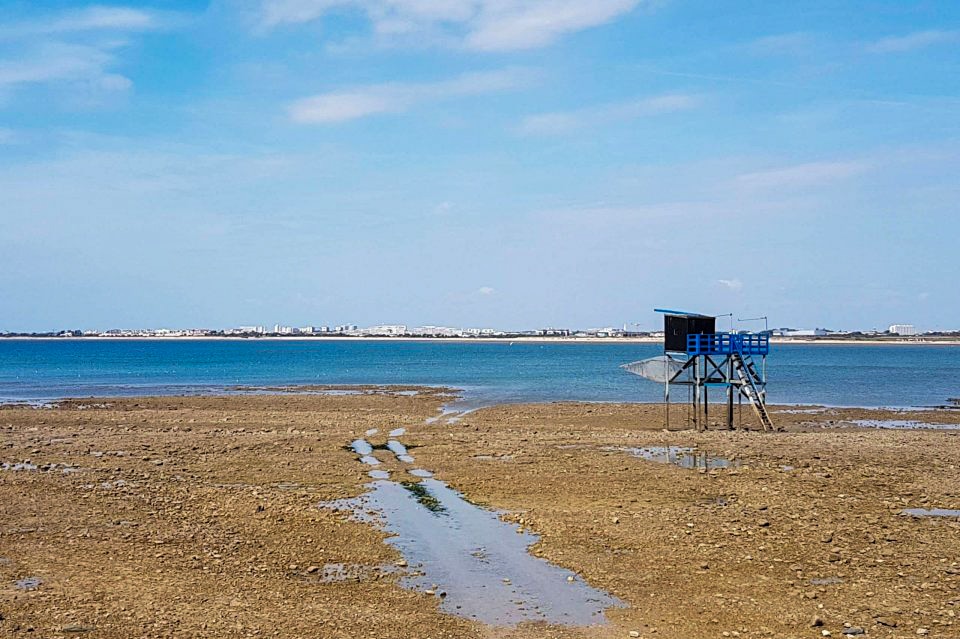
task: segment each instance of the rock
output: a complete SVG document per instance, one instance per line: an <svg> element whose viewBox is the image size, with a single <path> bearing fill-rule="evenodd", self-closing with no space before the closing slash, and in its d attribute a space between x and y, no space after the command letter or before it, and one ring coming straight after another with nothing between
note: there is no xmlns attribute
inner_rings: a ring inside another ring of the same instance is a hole
<svg viewBox="0 0 960 639"><path fill-rule="evenodd" d="M571 575L572 576L567 576L566 580L568 581L566 582L574 582L575 578Z"/></svg>
<svg viewBox="0 0 960 639"><path fill-rule="evenodd" d="M407 560L401 559L394 564L398 567L404 568L408 566Z"/></svg>
<svg viewBox="0 0 960 639"><path fill-rule="evenodd" d="M865 632L863 628L855 626L843 628L842 632L844 635L851 636L863 635Z"/></svg>
<svg viewBox="0 0 960 639"><path fill-rule="evenodd" d="M888 627L897 627L897 621L888 617L878 617L874 620L877 624Z"/></svg>
<svg viewBox="0 0 960 639"><path fill-rule="evenodd" d="M319 567L315 565L312 565L308 567L306 571L308 574L312 574L318 572L319 568Z"/></svg>
<svg viewBox="0 0 960 639"><path fill-rule="evenodd" d="M925 628L918 628L916 632L917 636L918 635L924 636L929 634L929 629Z"/></svg>
<svg viewBox="0 0 960 639"><path fill-rule="evenodd" d="M823 626L824 623L822 619L818 616L814 616L811 620L810 625L812 627L818 627Z"/></svg>
<svg viewBox="0 0 960 639"><path fill-rule="evenodd" d="M638 638L641 636L639 632L640 631L633 630L628 633L630 637L634 638Z"/></svg>

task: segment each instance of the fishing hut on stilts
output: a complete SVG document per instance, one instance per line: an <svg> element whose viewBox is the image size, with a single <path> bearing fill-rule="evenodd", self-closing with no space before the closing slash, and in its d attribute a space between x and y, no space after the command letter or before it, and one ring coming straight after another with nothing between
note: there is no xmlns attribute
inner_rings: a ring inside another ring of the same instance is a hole
<svg viewBox="0 0 960 639"><path fill-rule="evenodd" d="M722 421L717 422L731 430L738 426L735 422L735 405L739 409L736 413L742 428L742 407L744 400L750 405L764 431L778 430L773 424L766 406L766 358L770 351L769 332L716 332L716 316L661 309L654 309L664 315L664 355L622 365L628 372L664 384L664 403L666 427L670 428L671 391L686 388L688 397L686 423L699 431L706 430L710 424L710 395L717 392L724 407Z"/></svg>

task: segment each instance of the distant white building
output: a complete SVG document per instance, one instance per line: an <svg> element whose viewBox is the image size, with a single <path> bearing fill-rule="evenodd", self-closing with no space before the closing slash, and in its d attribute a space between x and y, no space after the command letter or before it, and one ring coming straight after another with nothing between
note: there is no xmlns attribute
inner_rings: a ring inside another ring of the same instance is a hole
<svg viewBox="0 0 960 639"><path fill-rule="evenodd" d="M892 334L903 336L913 336L917 334L915 326L908 324L894 324L889 326L888 332Z"/></svg>
<svg viewBox="0 0 960 639"><path fill-rule="evenodd" d="M534 333L538 336L570 336L574 332L569 329L548 327L549 328L545 328L539 329Z"/></svg>
<svg viewBox="0 0 960 639"><path fill-rule="evenodd" d="M407 327L404 325L379 325L363 329L363 334L373 336L401 336L407 334Z"/></svg>
<svg viewBox="0 0 960 639"><path fill-rule="evenodd" d="M818 328L813 329L776 329L772 331L772 334L784 337L815 337L826 336L830 334L829 330Z"/></svg>
<svg viewBox="0 0 960 639"><path fill-rule="evenodd" d="M236 329L236 332L243 333L262 334L266 332L264 326L241 326Z"/></svg>

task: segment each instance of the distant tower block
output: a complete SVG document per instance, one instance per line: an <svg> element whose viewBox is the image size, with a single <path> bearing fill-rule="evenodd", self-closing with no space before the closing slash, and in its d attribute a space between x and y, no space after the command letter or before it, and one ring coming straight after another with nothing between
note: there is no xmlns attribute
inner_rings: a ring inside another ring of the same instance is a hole
<svg viewBox="0 0 960 639"><path fill-rule="evenodd" d="M682 386L689 389L693 425L698 430L705 430L709 422L709 396L711 387L725 394L725 422L728 429L734 429L734 405L746 399L753 409L764 431L776 431L766 407L766 358L769 353L769 333L727 332L716 332L716 317L695 313L655 309L664 315L664 355L623 365L628 372L664 384L664 400L667 428L670 423L670 387ZM757 367L757 356L761 363Z"/></svg>

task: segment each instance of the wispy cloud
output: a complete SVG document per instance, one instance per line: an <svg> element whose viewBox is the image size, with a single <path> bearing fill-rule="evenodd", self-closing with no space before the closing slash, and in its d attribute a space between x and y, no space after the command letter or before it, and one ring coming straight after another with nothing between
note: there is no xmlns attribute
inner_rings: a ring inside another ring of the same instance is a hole
<svg viewBox="0 0 960 639"><path fill-rule="evenodd" d="M639 0L592 0L588 2L581 0L538 0L524 2L517 0L513 2L485 1L478 17L471 26L471 32L465 41L469 48L488 51L525 49L548 45L565 34L604 24L634 9Z"/></svg>
<svg viewBox="0 0 960 639"><path fill-rule="evenodd" d="M30 49L16 59L0 60L0 88L9 88L21 85L38 84L59 81L84 81L103 89L113 91L129 88L131 81L121 75L109 72L108 68L116 60L109 49L101 47L55 43L49 43Z"/></svg>
<svg viewBox="0 0 960 639"><path fill-rule="evenodd" d="M743 289L743 282L736 278L731 279L720 279L716 282L722 286L732 291L739 291Z"/></svg>
<svg viewBox="0 0 960 639"><path fill-rule="evenodd" d="M536 114L525 117L518 127L520 133L531 135L551 135L568 133L574 130L601 125L609 123L690 110L699 106L701 102L700 96L683 94L666 94L571 111Z"/></svg>
<svg viewBox="0 0 960 639"><path fill-rule="evenodd" d="M288 107L289 118L298 123L335 124L373 115L403 112L417 104L498 92L522 87L532 80L533 74L527 69L510 68L501 70L467 73L452 79L430 83L389 83L356 87L317 95L297 100Z"/></svg>
<svg viewBox="0 0 960 639"><path fill-rule="evenodd" d="M81 83L84 93L100 95L122 93L132 86L131 80L113 70L119 61L118 56L132 34L162 28L174 15L118 6L91 6L80 9L47 13L16 21L0 22L0 41L4 46L5 53L0 58L0 89L12 89L29 85L61 83Z"/></svg>
<svg viewBox="0 0 960 639"><path fill-rule="evenodd" d="M160 13L118 6L91 6L86 8L0 25L0 39L24 39L39 36L47 36L86 32L109 31L130 32L152 30L162 26L163 20Z"/></svg>
<svg viewBox="0 0 960 639"><path fill-rule="evenodd" d="M911 51L939 44L960 42L960 30L925 30L904 35L884 38L867 44L864 49L871 53L894 53Z"/></svg>
<svg viewBox="0 0 960 639"><path fill-rule="evenodd" d="M847 162L813 162L742 174L736 177L736 185L748 189L795 188L808 187L830 182L842 180L857 176L869 170L872 166L867 162L851 161Z"/></svg>
<svg viewBox="0 0 960 639"><path fill-rule="evenodd" d="M472 0L262 0L260 25L267 29L283 25L312 22L338 10L358 9L366 14L376 34L383 36L442 33L446 39L466 48L482 51L498 51L528 49L548 45L565 35L607 23L633 10L642 0Z"/></svg>
<svg viewBox="0 0 960 639"><path fill-rule="evenodd" d="M489 296L495 294L496 290L494 288L487 286L481 286L477 291L477 293L483 296Z"/></svg>

